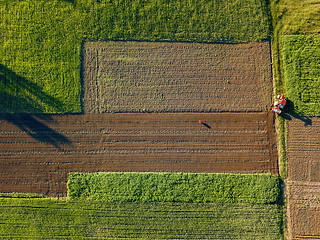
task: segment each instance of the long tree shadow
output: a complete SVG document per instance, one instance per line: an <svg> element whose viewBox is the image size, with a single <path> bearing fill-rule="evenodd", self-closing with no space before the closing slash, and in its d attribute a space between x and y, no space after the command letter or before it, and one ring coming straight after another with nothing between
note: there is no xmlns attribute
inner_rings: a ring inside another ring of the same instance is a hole
<svg viewBox="0 0 320 240"><path fill-rule="evenodd" d="M302 116L295 112L294 104L291 100L287 99L287 102L285 111L282 114L281 112L281 116L287 120L292 120L292 118L294 118L299 119L299 120L304 122L305 126L312 125L312 119L307 116Z"/></svg>
<svg viewBox="0 0 320 240"><path fill-rule="evenodd" d="M44 124L41 120L52 120L51 116L47 114L43 114L43 105L49 106L58 112L63 110L65 104L44 92L41 87L25 78L18 75L11 70L0 64L0 119L10 122L18 127L36 140L47 143L59 148L59 144L70 144L70 141L66 137ZM25 112L35 113L38 115L29 114L25 114Z"/></svg>
<svg viewBox="0 0 320 240"><path fill-rule="evenodd" d="M70 145L71 141L66 137L53 129L44 124L43 121L53 121L51 115L42 115L20 114L0 114L0 119L6 120L6 121L11 123L18 127L20 130L26 133L37 141L52 145L59 149L61 144L66 144Z"/></svg>
<svg viewBox="0 0 320 240"><path fill-rule="evenodd" d="M57 112L64 112L64 104L59 100L49 95L43 91L42 87L31 81L23 77L18 75L14 72L1 64L0 65L0 113L15 113L19 112L23 113L27 112L34 113L43 113L43 109L47 106L53 109Z"/></svg>

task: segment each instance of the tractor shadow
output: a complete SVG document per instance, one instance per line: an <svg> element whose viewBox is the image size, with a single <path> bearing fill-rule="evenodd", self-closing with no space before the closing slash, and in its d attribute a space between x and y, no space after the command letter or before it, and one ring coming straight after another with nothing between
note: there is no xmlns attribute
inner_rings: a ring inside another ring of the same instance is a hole
<svg viewBox="0 0 320 240"><path fill-rule="evenodd" d="M304 122L305 127L306 126L308 126L312 125L312 119L306 116L302 116L296 113L294 109L294 103L290 100L287 99L287 107L286 105L285 110L282 114L281 112L281 116L285 119L290 121L294 118Z"/></svg>
<svg viewBox="0 0 320 240"><path fill-rule="evenodd" d="M70 141L64 136L45 124L46 121L52 121L52 116L43 113L43 106L47 106L59 112L63 112L64 104L60 101L44 92L40 86L17 74L0 63L0 119L11 123L17 126L22 131L23 131L36 140L47 143L59 148L59 144L70 144ZM37 114L25 114L26 111L35 113Z"/></svg>

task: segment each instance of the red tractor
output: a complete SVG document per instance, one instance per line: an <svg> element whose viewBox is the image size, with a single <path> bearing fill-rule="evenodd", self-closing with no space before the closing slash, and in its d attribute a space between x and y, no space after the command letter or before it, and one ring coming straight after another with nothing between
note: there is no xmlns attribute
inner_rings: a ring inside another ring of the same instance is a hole
<svg viewBox="0 0 320 240"><path fill-rule="evenodd" d="M275 102L273 108L272 106L272 111L278 114L282 114L281 113L285 107L286 106L286 102L287 102L285 98L284 99L284 94L280 95L277 96L277 101Z"/></svg>

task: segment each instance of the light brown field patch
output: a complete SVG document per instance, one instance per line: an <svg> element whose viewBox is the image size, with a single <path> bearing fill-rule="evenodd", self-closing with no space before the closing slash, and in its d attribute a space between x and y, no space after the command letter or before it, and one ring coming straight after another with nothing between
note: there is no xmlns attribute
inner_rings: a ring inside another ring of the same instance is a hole
<svg viewBox="0 0 320 240"><path fill-rule="evenodd" d="M269 42L241 44L210 44L188 43L150 42L88 42L84 44L83 55L83 83L84 87L83 102L84 112L89 113L118 112L222 112L227 111L236 112L267 111L271 103L272 89L272 80L270 50Z"/></svg>
<svg viewBox="0 0 320 240"><path fill-rule="evenodd" d="M316 117L304 117L294 118L290 121L288 121L288 142L287 146L288 158L288 177L290 181L295 181L320 182L320 175L319 171L320 159L320 118Z"/></svg>
<svg viewBox="0 0 320 240"><path fill-rule="evenodd" d="M69 172L137 171L144 172L209 172L232 173L277 173L277 159L273 123L273 113L144 113L120 113L116 114L50 115L2 115L0 123L0 192L33 192L52 195L66 195L66 183ZM199 120L203 121L202 125Z"/></svg>
<svg viewBox="0 0 320 240"><path fill-rule="evenodd" d="M288 141L287 145L288 165L287 197L288 203L287 219L288 223L287 228L287 235L288 239L320 239L320 166L320 118L316 117L299 117L288 121Z"/></svg>

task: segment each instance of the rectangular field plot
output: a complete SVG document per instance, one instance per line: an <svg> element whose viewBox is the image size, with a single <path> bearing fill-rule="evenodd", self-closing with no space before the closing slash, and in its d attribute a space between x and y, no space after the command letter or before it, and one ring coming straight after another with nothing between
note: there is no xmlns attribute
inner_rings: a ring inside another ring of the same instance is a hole
<svg viewBox="0 0 320 240"><path fill-rule="evenodd" d="M177 173L123 172L119 173L111 172L101 172L99 173L69 173L68 182L68 197L72 200L97 200L107 202L160 202L213 203L241 203L264 204L271 204L278 203L280 195L279 177L277 175L265 174L235 174L201 173Z"/></svg>
<svg viewBox="0 0 320 240"><path fill-rule="evenodd" d="M288 122L288 141L287 145L288 165L288 176L290 180L295 181L303 181L320 182L320 173L319 169L320 161L320 118L316 117L298 117L301 119L294 119Z"/></svg>
<svg viewBox="0 0 320 240"><path fill-rule="evenodd" d="M30 192L54 195L67 195L66 183L69 172L129 172L133 171L142 172L198 172L243 173L277 173L277 155L273 124L273 114L261 113L135 113L102 114L69 115L2 115L0 123L0 192ZM203 121L202 125L199 120Z"/></svg>
<svg viewBox="0 0 320 240"><path fill-rule="evenodd" d="M299 118L288 121L288 136L287 145L288 167L288 182L286 183L287 187L288 205L287 217L288 221L288 239L320 239L320 161L320 119L317 117L299 117Z"/></svg>
<svg viewBox="0 0 320 240"><path fill-rule="evenodd" d="M242 44L211 44L189 43L143 42L88 42L84 44L83 55L83 83L84 87L83 102L84 112L91 113L102 112L221 112L266 111L271 104L272 82L270 51L269 42Z"/></svg>
<svg viewBox="0 0 320 240"><path fill-rule="evenodd" d="M112 203L60 201L49 199L22 199L0 198L0 239L148 239L152 240L157 239L268 239L272 240L281 238L281 212L277 205L253 204L229 204L155 203Z"/></svg>
<svg viewBox="0 0 320 240"><path fill-rule="evenodd" d="M320 222L320 183L302 182L296 182L289 181L287 184L287 194L288 198L287 217L287 239L320 239L320 230L319 226Z"/></svg>
<svg viewBox="0 0 320 240"><path fill-rule="evenodd" d="M311 36L298 36L285 36L283 39L283 49L284 57L283 61L284 69L284 74L286 85L288 98L293 102L294 110L301 115L316 116L320 115L320 39L319 35Z"/></svg>

